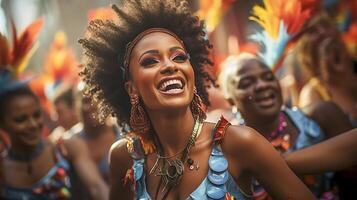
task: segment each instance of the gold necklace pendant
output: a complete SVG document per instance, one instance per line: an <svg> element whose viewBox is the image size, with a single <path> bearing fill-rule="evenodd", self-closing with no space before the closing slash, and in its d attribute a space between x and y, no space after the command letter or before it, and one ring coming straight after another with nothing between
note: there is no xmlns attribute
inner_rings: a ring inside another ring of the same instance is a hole
<svg viewBox="0 0 357 200"><path fill-rule="evenodd" d="M163 156L157 153L157 158L154 164L149 173L156 176L160 176L163 184L163 188L162 192L166 193L170 191L171 188L179 184L184 172L184 164L190 160L189 168L191 170L195 169L198 170L199 166L198 164L194 165L194 161L189 157L190 150L192 146L194 146L196 138L201 126L201 122L197 118L196 120L191 135L184 149L176 154L172 156ZM160 160L162 160L162 165L159 164Z"/></svg>

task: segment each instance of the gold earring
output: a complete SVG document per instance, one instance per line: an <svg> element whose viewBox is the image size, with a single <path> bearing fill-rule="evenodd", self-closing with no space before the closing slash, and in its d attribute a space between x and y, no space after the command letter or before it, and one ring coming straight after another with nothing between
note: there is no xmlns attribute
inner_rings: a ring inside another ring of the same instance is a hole
<svg viewBox="0 0 357 200"><path fill-rule="evenodd" d="M194 95L193 99L191 103L191 110L194 116L198 117L201 121L202 120L206 119L205 106L200 96L198 95L196 87L194 87Z"/></svg>
<svg viewBox="0 0 357 200"><path fill-rule="evenodd" d="M130 125L134 132L141 134L143 134L147 133L150 129L151 125L150 124L150 120L149 120L145 110L142 106L140 102L139 96L135 94L130 96L131 106L130 121Z"/></svg>

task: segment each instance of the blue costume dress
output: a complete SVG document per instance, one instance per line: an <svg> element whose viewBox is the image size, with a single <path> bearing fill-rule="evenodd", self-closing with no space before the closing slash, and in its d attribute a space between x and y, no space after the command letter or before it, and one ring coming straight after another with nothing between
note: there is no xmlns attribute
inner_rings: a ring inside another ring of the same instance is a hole
<svg viewBox="0 0 357 200"><path fill-rule="evenodd" d="M71 199L71 194L70 189L71 185L69 175L70 166L68 162L61 154L59 150L55 147L55 152L56 163L48 172L43 178L36 183L30 187L26 188L21 188L15 187L5 186L1 194L1 199L12 200L66 200Z"/></svg>
<svg viewBox="0 0 357 200"><path fill-rule="evenodd" d="M250 199L250 196L244 194L237 185L233 178L230 174L228 170L228 163L224 156L220 147L218 144L214 144L208 161L209 167L208 174L200 184L187 198L187 200L229 199L233 199L241 200ZM152 199L149 195L146 188L146 174L144 169L145 161L145 157L135 155L130 151L134 162L132 167L134 176L135 185L134 190L136 198L134 199L145 200L150 200ZM212 132L212 139L217 129L215 128ZM217 123L216 127L218 127L222 121L222 117L221 120Z"/></svg>

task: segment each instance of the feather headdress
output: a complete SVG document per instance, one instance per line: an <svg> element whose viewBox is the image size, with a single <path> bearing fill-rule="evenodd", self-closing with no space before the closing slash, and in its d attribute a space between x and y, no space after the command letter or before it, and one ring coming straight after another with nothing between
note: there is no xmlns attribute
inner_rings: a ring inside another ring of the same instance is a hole
<svg viewBox="0 0 357 200"><path fill-rule="evenodd" d="M38 43L36 46L35 42L37 39L44 22L44 18L42 17L33 22L18 36L14 23L11 21L12 32L13 36L13 44L11 49L8 40L5 36L0 33L0 89L0 93L16 88L24 84L29 81L17 81L21 72L25 69L27 65L29 60L35 51L38 46Z"/></svg>
<svg viewBox="0 0 357 200"><path fill-rule="evenodd" d="M262 31L251 36L252 39L264 46L265 51L258 55L264 60L267 65L271 67L273 71L277 71L281 65L282 61L285 56L287 51L293 46L294 42L298 37L306 20L312 15L312 12L317 4L317 2L312 0L307 0L303 1L297 0L263 0L264 7L257 5L253 7L253 15L249 18L257 23L262 27ZM306 5L310 5L310 7Z"/></svg>
<svg viewBox="0 0 357 200"><path fill-rule="evenodd" d="M212 32L222 19L227 11L229 10L230 6L231 5L236 1L234 0L199 0L200 8L198 12L197 13L200 18L205 20L206 26L208 32Z"/></svg>
<svg viewBox="0 0 357 200"><path fill-rule="evenodd" d="M78 66L78 62L73 50L67 45L67 38L64 32L60 31L55 34L54 40L47 55L44 67L45 72L44 76L47 76L46 81L46 85L45 92L47 97L51 99L55 96L57 90L63 86L70 86L75 84L80 80L78 75L79 71Z"/></svg>

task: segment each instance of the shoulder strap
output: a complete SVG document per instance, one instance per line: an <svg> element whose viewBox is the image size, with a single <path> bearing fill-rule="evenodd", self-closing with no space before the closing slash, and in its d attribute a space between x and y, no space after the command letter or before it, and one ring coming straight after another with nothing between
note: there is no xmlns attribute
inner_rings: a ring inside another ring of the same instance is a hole
<svg viewBox="0 0 357 200"><path fill-rule="evenodd" d="M212 132L212 141L216 144L220 144L225 136L226 130L226 129L232 124L222 116L221 116L219 121L217 123L215 127Z"/></svg>

